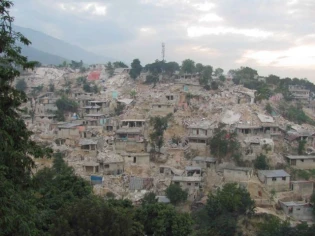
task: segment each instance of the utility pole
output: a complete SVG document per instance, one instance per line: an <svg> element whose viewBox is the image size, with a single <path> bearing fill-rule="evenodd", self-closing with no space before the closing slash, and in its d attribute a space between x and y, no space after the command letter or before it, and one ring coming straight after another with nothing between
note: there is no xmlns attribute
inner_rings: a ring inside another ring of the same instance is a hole
<svg viewBox="0 0 315 236"><path fill-rule="evenodd" d="M165 44L166 43L162 42L162 59L163 63L165 59Z"/></svg>

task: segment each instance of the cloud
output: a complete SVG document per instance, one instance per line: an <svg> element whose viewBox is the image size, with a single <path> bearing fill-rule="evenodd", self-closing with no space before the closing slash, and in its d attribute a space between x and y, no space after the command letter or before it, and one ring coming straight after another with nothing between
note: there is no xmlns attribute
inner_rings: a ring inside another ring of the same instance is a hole
<svg viewBox="0 0 315 236"><path fill-rule="evenodd" d="M58 7L62 10L69 13L82 14L88 14L98 16L105 16L107 11L107 6L99 2L69 2L71 3L66 2L62 2L58 4Z"/></svg>
<svg viewBox="0 0 315 236"><path fill-rule="evenodd" d="M273 34L274 33L258 29L241 29L230 27L225 27L221 26L215 27L192 26L187 29L187 33L189 37L199 37L207 35L217 35L236 34L241 35L249 37L260 38L266 38L272 36Z"/></svg>
<svg viewBox="0 0 315 236"><path fill-rule="evenodd" d="M200 16L199 22L218 22L223 21L223 18L214 13L209 13L207 14L206 14L201 17Z"/></svg>
<svg viewBox="0 0 315 236"><path fill-rule="evenodd" d="M193 4L193 5L196 9L200 11L204 11L206 12L212 10L215 6L215 4L211 2L203 2L205 3L201 3Z"/></svg>
<svg viewBox="0 0 315 236"><path fill-rule="evenodd" d="M241 0L131 0L16 0L13 12L17 25L27 27L50 34L68 42L91 50L96 53L121 59L129 62L134 58L140 58L143 63L149 63L160 57L161 51L161 42L166 42L166 60L175 60L179 62L186 58L191 58L197 62L227 69L236 68L240 66L252 66L263 74L278 74L288 76L308 77L315 78L315 66L313 62L315 36L313 30L315 26L315 0L268 0L264 1L254 0L247 1Z"/></svg>
<svg viewBox="0 0 315 236"><path fill-rule="evenodd" d="M290 48L286 50L278 51L267 51L263 50L259 51L255 51L249 50L245 52L239 60L237 60L237 63L245 63L249 60L255 60L258 64L263 66L280 67L313 68L315 64L315 43L314 45L304 46L298 46Z"/></svg>

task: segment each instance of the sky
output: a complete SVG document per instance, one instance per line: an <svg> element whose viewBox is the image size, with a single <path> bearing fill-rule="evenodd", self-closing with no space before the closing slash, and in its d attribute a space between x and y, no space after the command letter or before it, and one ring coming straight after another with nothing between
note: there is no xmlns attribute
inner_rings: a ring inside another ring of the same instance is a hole
<svg viewBox="0 0 315 236"><path fill-rule="evenodd" d="M159 0L15 0L11 13L15 18L16 25L33 29L76 45L94 53L119 59L129 64L135 58L139 58L143 65L150 63L157 59L162 60L162 42L165 42L165 60L181 62L188 58L206 65L223 68L226 72L230 69L236 69L242 66L248 66L258 71L259 75L266 76L273 74L283 77L289 77L306 78L315 83L315 0Z"/></svg>

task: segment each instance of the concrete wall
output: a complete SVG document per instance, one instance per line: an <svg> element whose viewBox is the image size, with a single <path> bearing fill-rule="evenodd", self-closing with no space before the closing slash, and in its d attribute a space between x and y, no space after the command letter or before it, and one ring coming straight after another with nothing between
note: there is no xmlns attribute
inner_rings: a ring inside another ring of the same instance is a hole
<svg viewBox="0 0 315 236"><path fill-rule="evenodd" d="M80 134L79 129L62 129L58 130L57 138L80 138Z"/></svg>
<svg viewBox="0 0 315 236"><path fill-rule="evenodd" d="M117 152L117 153L126 152L135 152L133 153L144 152L145 150L145 143L143 142L127 141L123 141L115 140L115 148Z"/></svg>
<svg viewBox="0 0 315 236"><path fill-rule="evenodd" d="M194 166L198 166L202 168L203 169L215 169L216 165L216 163L201 161L192 161L192 165Z"/></svg>
<svg viewBox="0 0 315 236"><path fill-rule="evenodd" d="M301 169L315 169L315 159L304 159L302 160L294 160L296 161L296 165L293 165L292 163L292 159L290 162L292 167L298 168Z"/></svg>
<svg viewBox="0 0 315 236"><path fill-rule="evenodd" d="M282 180L282 177L277 177L275 181L272 180L272 178L267 178L265 179L265 183L266 187L269 191L273 189L280 192L282 191L286 191L290 190L290 177L286 177L286 180Z"/></svg>
<svg viewBox="0 0 315 236"><path fill-rule="evenodd" d="M291 190L294 192L299 194L303 196L307 196L312 195L312 194L314 190L314 183L312 182L291 182Z"/></svg>
<svg viewBox="0 0 315 236"><path fill-rule="evenodd" d="M291 217L296 220L306 221L313 220L314 220L313 209L311 206L305 204L305 205L287 206L280 202L280 204L285 214Z"/></svg>
<svg viewBox="0 0 315 236"><path fill-rule="evenodd" d="M233 182L246 181L250 179L252 175L251 173L244 171L238 170L234 170L224 169L223 173L224 177L224 180L227 182Z"/></svg>
<svg viewBox="0 0 315 236"><path fill-rule="evenodd" d="M124 159L126 163L129 163L138 165L143 164L147 164L147 166L150 162L150 154L148 153L129 153L125 155L124 154Z"/></svg>
<svg viewBox="0 0 315 236"><path fill-rule="evenodd" d="M178 181L178 182L180 186L183 190L188 190L189 195L190 194L196 191L197 190L199 190L200 182L198 181ZM176 184L177 181L172 181L173 184Z"/></svg>
<svg viewBox="0 0 315 236"><path fill-rule="evenodd" d="M209 146L206 145L206 143L193 143L189 142L189 145L191 149L194 149L199 151L199 154L197 154L201 156L205 155L206 156L210 154L210 151Z"/></svg>
<svg viewBox="0 0 315 236"><path fill-rule="evenodd" d="M123 173L124 169L124 164L123 162L120 162L116 163L104 163L103 168L103 173L107 175L115 175Z"/></svg>
<svg viewBox="0 0 315 236"><path fill-rule="evenodd" d="M170 113L174 113L174 106L170 105L171 106L161 105L152 105L151 111L150 112L151 116L159 115L161 116L165 116Z"/></svg>

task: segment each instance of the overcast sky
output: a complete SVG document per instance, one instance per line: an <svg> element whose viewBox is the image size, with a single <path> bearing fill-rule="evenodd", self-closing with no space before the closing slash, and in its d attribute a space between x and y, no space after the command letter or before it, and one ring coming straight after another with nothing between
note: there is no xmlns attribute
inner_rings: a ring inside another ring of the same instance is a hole
<svg viewBox="0 0 315 236"><path fill-rule="evenodd" d="M14 0L15 6L11 13L15 16L15 25L31 28L79 46L90 51L122 60L128 63L135 58L139 58L143 64L152 62L156 59L161 59L161 43L165 41L165 60L170 61L176 61L180 63L183 59L189 58L201 63L223 68L226 71L244 66L249 66L257 70L260 75L276 74L282 77L290 77L307 78L315 83L315 0L219 0L215 1L199 0L95 0L91 1L77 0Z"/></svg>

